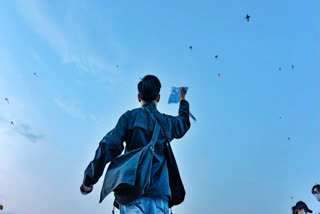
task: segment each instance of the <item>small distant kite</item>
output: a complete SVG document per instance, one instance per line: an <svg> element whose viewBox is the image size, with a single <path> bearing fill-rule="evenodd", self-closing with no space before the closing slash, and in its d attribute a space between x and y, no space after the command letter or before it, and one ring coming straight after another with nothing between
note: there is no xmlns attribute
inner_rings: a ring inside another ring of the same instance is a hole
<svg viewBox="0 0 320 214"><path fill-rule="evenodd" d="M192 50L192 46L190 44L189 49Z"/></svg>
<svg viewBox="0 0 320 214"><path fill-rule="evenodd" d="M248 23L250 19L250 16L247 14L245 18L245 20L246 18Z"/></svg>
<svg viewBox="0 0 320 214"><path fill-rule="evenodd" d="M217 56L216 54L215 59L218 59L218 55Z"/></svg>
<svg viewBox="0 0 320 214"><path fill-rule="evenodd" d="M14 125L14 123L15 122L11 121L11 125Z"/></svg>
<svg viewBox="0 0 320 214"><path fill-rule="evenodd" d="M36 72L32 73L35 75L36 75Z"/></svg>
<svg viewBox="0 0 320 214"><path fill-rule="evenodd" d="M291 66L292 70L294 70L294 65Z"/></svg>
<svg viewBox="0 0 320 214"><path fill-rule="evenodd" d="M289 136L288 138L289 142L291 139Z"/></svg>
<svg viewBox="0 0 320 214"><path fill-rule="evenodd" d="M221 73L220 73L217 74L219 79L221 77Z"/></svg>
<svg viewBox="0 0 320 214"><path fill-rule="evenodd" d="M295 197L292 196L289 198L293 199Z"/></svg>
<svg viewBox="0 0 320 214"><path fill-rule="evenodd" d="M168 104L174 103L178 103L180 102L180 98L179 97L180 91L182 87L172 87L171 89L171 93L169 97ZM190 112L189 111L189 116L195 121L196 121L196 117ZM186 90L187 92L188 88L188 87L184 87Z"/></svg>
<svg viewBox="0 0 320 214"><path fill-rule="evenodd" d="M8 98L5 98L5 99L9 105L9 102Z"/></svg>
<svg viewBox="0 0 320 214"><path fill-rule="evenodd" d="M280 67L277 69L280 71L283 69Z"/></svg>

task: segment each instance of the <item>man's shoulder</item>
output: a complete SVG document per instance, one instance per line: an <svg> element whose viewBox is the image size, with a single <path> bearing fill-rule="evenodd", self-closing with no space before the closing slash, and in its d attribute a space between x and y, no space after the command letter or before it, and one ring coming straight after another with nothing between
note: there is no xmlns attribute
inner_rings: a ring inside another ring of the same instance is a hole
<svg viewBox="0 0 320 214"><path fill-rule="evenodd" d="M125 112L123 115L125 115L130 121L138 119L139 121L143 120L147 120L151 119L151 118L148 112L142 107L137 107L139 108L134 108ZM156 113L163 121L164 122L169 122L167 121L171 119L171 117L175 117L174 116L164 113L161 112L156 109L155 109L154 113Z"/></svg>
<svg viewBox="0 0 320 214"><path fill-rule="evenodd" d="M144 111L143 108L139 107L138 108L130 109L132 110L127 110L124 114L128 116L132 116L136 115L136 114Z"/></svg>
<svg viewBox="0 0 320 214"><path fill-rule="evenodd" d="M151 113L150 113L143 108L144 107L138 107L140 108L136 108L129 110L123 114L130 120L128 121L133 121L137 120L139 121L152 120L152 118ZM172 116L171 115L160 112L156 109L153 112L157 114L161 119L162 121L166 123Z"/></svg>

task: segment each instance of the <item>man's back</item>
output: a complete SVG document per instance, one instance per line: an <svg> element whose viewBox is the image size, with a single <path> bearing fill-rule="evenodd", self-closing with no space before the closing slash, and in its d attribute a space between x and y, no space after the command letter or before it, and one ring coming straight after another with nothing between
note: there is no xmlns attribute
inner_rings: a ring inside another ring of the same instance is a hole
<svg viewBox="0 0 320 214"><path fill-rule="evenodd" d="M161 131L154 149L154 157L152 165L152 179L144 194L146 196L162 196L171 197L168 172L164 150L164 144L166 141L166 136L170 142L174 138L181 138L187 131L190 127L189 114L189 107L187 101L183 101L180 107L180 113L178 117L162 114L157 110L155 104L149 103L144 104L142 108L138 108L131 111L127 112L128 124L128 130L126 140L126 146L125 151L127 152L146 146L150 141L152 137L155 120L154 115L156 114L161 121L162 130ZM146 110L147 107L150 111ZM165 130L166 134L163 133Z"/></svg>

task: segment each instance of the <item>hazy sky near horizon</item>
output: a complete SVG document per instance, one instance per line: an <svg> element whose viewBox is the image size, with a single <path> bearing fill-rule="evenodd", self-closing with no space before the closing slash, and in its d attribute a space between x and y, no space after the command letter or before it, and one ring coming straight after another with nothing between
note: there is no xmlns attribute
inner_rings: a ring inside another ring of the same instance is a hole
<svg viewBox="0 0 320 214"><path fill-rule="evenodd" d="M77 0L61 1L20 0L0 2L0 201L4 206L3 214L29 214L110 213L112 209L113 195L109 195L102 204L98 204L103 175L91 194L82 196L79 190L84 170L93 157L99 142L105 134L114 127L119 117L127 110L139 107L137 99L137 83L145 74L155 74L162 82L161 99L157 109L161 112L177 116L178 104L167 104L171 86L189 86L187 99L190 103L190 110L198 119L183 138L172 142L173 147L187 194L185 202L172 210L176 214L195 213L252 214L289 213L292 206L299 200L304 200L315 213L320 212L319 204L311 193L311 187L320 181L319 106L319 1L256 1L252 0L208 1L99 1ZM248 13L252 17L248 23L245 18Z"/></svg>

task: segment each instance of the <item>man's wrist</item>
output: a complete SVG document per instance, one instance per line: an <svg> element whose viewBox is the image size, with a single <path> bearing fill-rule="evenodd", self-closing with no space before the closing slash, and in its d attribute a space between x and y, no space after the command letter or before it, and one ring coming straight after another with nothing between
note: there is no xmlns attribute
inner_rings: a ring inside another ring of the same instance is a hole
<svg viewBox="0 0 320 214"><path fill-rule="evenodd" d="M88 187L93 187L93 185L86 179L84 179L83 184Z"/></svg>
<svg viewBox="0 0 320 214"><path fill-rule="evenodd" d="M186 99L182 99L181 101L180 99L180 106L183 105L183 106L188 105L189 107L189 104L187 100Z"/></svg>
<svg viewBox="0 0 320 214"><path fill-rule="evenodd" d="M88 185L87 185L83 183L84 186L89 188L93 188L93 185L92 184Z"/></svg>

